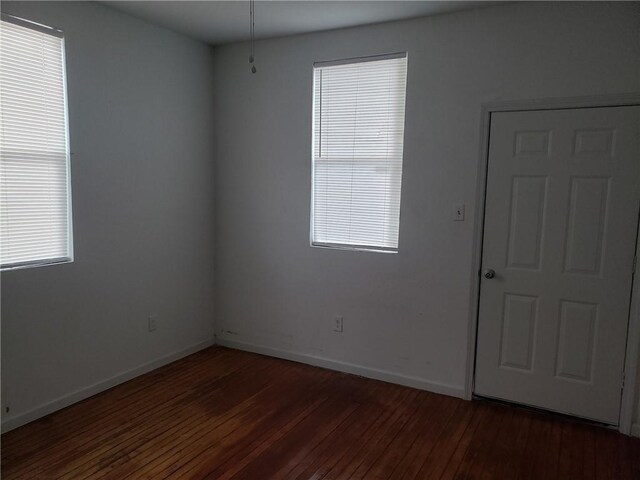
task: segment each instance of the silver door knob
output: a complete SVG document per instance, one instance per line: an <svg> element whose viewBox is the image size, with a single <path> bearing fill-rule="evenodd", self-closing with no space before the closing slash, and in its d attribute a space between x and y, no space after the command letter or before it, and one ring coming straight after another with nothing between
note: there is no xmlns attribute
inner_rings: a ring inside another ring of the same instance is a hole
<svg viewBox="0 0 640 480"><path fill-rule="evenodd" d="M492 269L486 269L484 272L484 277L487 279L493 279L495 276L495 271Z"/></svg>

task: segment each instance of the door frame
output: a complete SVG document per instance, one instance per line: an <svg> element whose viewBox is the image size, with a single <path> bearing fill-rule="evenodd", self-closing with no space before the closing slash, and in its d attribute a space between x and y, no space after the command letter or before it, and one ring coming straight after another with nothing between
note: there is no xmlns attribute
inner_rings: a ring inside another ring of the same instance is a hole
<svg viewBox="0 0 640 480"><path fill-rule="evenodd" d="M468 325L466 378L464 398L468 400L472 399L474 390L477 332L479 316L480 286L480 271L481 267L485 212L486 184L488 171L489 137L492 113L501 112L548 110L607 107L628 106L640 106L640 91L631 93L572 97L567 97L489 102L481 104L480 138L473 231L472 265L470 283L470 303ZM635 403L635 393L638 386L638 363L640 359L640 282L637 266L632 287L624 369L624 380L618 429L622 434L640 436L640 424L632 425ZM636 242L636 257L640 258L640 222Z"/></svg>

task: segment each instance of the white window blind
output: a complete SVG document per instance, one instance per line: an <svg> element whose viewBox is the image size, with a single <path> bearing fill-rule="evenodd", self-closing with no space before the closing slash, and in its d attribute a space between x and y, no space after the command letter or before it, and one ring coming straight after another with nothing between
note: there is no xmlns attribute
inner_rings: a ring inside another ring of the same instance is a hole
<svg viewBox="0 0 640 480"><path fill-rule="evenodd" d="M67 136L64 42L60 31L2 14L0 25L0 261L2 269L66 261L72 259L69 177L69 154Z"/></svg>
<svg viewBox="0 0 640 480"><path fill-rule="evenodd" d="M312 218L311 225L311 239L313 245L396 251L398 246L402 167L407 60L406 53L353 61L335 62L330 64L320 63L314 65Z"/></svg>

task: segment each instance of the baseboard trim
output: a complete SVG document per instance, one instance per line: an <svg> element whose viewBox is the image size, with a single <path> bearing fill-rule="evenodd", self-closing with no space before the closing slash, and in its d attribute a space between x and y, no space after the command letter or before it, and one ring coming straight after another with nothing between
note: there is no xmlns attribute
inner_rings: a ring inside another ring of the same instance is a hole
<svg viewBox="0 0 640 480"><path fill-rule="evenodd" d="M214 345L214 338L191 345L184 349L177 351L114 376L56 399L26 412L2 421L1 426L2 433L6 432L33 421L120 384L191 354Z"/></svg>
<svg viewBox="0 0 640 480"><path fill-rule="evenodd" d="M630 434L634 437L640 438L640 423L634 423L633 425L632 423Z"/></svg>
<svg viewBox="0 0 640 480"><path fill-rule="evenodd" d="M464 388L449 385L436 382L432 382L416 377L403 375L393 372L363 366L346 362L339 361L317 356L273 348L230 339L217 337L216 345L284 359L365 377L446 395L460 398L464 398Z"/></svg>

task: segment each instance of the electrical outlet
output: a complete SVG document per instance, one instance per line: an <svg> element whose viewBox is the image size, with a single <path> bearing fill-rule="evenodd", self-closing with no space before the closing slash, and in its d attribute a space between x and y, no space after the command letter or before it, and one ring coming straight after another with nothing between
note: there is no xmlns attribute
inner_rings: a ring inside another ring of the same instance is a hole
<svg viewBox="0 0 640 480"><path fill-rule="evenodd" d="M334 319L334 327L333 331L336 332L342 333L343 331L343 317L341 316L336 316Z"/></svg>
<svg viewBox="0 0 640 480"><path fill-rule="evenodd" d="M157 327L157 314L153 314L148 316L148 331L151 332L155 331Z"/></svg>

